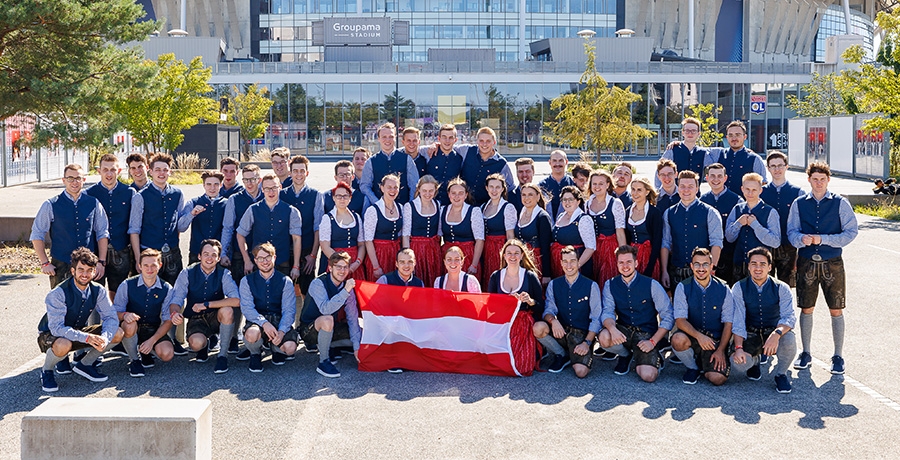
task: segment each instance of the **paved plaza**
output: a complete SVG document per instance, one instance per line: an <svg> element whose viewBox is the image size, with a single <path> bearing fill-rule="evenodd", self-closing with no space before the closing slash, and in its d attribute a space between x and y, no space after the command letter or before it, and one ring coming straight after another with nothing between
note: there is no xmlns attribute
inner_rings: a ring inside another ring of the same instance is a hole
<svg viewBox="0 0 900 460"><path fill-rule="evenodd" d="M260 458L634 458L738 457L825 458L895 458L896 427L900 424L900 364L893 354L900 348L897 273L900 250L900 223L859 215L860 236L843 251L847 272L846 340L844 350L848 373L840 377L829 374L827 363L832 353L831 328L824 300L816 311L812 350L813 366L807 371L790 371L794 385L791 395L777 394L765 367L761 381L753 382L736 372L723 387L714 387L704 380L691 387L680 382L685 367L668 363L655 383L645 384L632 372L625 376L613 375L613 362L596 361L591 375L579 381L569 369L560 374L539 373L527 379L409 372L398 374L357 372L351 356L337 364L343 375L338 379L327 379L315 373L315 355L299 351L296 359L276 368L264 359L264 373L254 375L231 355L229 373L213 374L214 360L196 364L192 354L155 366L141 380L128 377L125 358L107 358L102 368L110 380L97 385L75 375L58 376L60 389L54 396L144 398L208 398L213 404L213 459ZM0 275L0 338L7 347L0 360L0 458L19 458L20 419L48 397L39 387L39 367L43 360L35 340L49 281L43 275ZM0 189L0 215L34 215L41 201L61 191L61 182ZM321 190L333 184L331 164L314 162L309 184ZM862 181L834 179L832 189L838 193L871 194L871 186ZM650 175L653 162L637 162L638 175ZM808 189L803 173L792 172L788 179ZM200 186L183 187L187 198L201 194ZM549 172L545 162L539 162L538 176Z"/></svg>

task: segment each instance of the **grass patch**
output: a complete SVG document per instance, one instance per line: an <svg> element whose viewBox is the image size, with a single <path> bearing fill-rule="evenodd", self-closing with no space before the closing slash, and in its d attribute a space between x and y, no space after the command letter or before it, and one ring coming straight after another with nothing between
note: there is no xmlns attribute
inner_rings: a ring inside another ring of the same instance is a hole
<svg viewBox="0 0 900 460"><path fill-rule="evenodd" d="M883 198L878 200L874 205L860 205L854 206L854 212L873 216L895 221L900 221L900 204L893 198Z"/></svg>
<svg viewBox="0 0 900 460"><path fill-rule="evenodd" d="M202 184L201 173L193 171L176 170L170 175L169 182L172 185L191 185Z"/></svg>
<svg viewBox="0 0 900 460"><path fill-rule="evenodd" d="M0 274L14 273L19 274L40 274L40 262L35 252L30 243L12 242L0 242Z"/></svg>

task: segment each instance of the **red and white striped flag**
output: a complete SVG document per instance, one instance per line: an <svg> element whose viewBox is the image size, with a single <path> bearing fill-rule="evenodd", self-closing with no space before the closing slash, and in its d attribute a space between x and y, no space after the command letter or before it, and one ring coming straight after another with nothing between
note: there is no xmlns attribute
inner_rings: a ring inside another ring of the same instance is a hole
<svg viewBox="0 0 900 460"><path fill-rule="evenodd" d="M534 343L530 327L522 321L517 321L518 301L511 295L463 293L437 289L382 285L360 281L356 286L356 293L363 320L363 331L359 356L359 370L376 372L396 368L419 371L514 376L531 375L534 364Z"/></svg>

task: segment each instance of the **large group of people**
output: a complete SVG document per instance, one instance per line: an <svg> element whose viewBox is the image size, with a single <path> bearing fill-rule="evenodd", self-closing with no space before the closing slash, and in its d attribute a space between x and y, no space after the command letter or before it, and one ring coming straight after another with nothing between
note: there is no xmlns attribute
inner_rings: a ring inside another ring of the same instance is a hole
<svg viewBox="0 0 900 460"><path fill-rule="evenodd" d="M276 367L292 359L300 345L319 356L317 371L325 377L340 377L337 360L360 349L361 327L354 289L358 281L475 293L485 292L515 296L538 344L537 370L559 372L571 365L578 378L588 376L594 359L617 360L614 373L625 376L633 367L643 381L654 382L667 357L686 366L682 382L694 385L702 375L714 385L724 384L734 366L756 381L769 357L778 359L772 373L777 391L791 392L788 368L809 368L812 316L820 286L831 313L834 347L831 372L843 373L844 273L840 250L856 237L857 223L847 200L828 191L829 165L813 162L807 169L811 193L785 181L787 156L774 150L764 159L743 147L747 128L738 120L727 125L728 149L699 147L700 121L687 117L683 122L684 141L673 144L658 161L655 178L633 177L633 167L624 161L608 171L582 163L570 165L566 153L558 149L549 156L550 175L535 184L535 162L521 157L512 166L496 150L496 134L488 127L477 130L477 145L459 145L454 125L442 126L436 144L422 147L415 127L400 131L402 147L396 149L397 129L389 122L378 128L379 153L357 148L351 161L338 161L334 167L335 187L320 192L308 186L309 160L282 147L271 151L271 174L226 157L218 170L202 173L204 194L191 200L168 182L173 160L168 154L130 155L126 161L132 185L121 184L119 159L110 154L99 159L100 182L83 191L86 171L76 164L65 167L64 192L41 205L30 237L52 286L38 342L46 357L41 376L43 391L57 391L55 375L74 372L95 382L108 378L97 369L101 354L116 348L129 359L129 375L141 378L156 362L193 352L200 363L216 352L215 374L229 371L229 354L248 362L250 372L262 372L264 352ZM184 268L179 236L190 228L188 266ZM793 330L799 321L802 348L798 359ZM797 291L798 322L791 290ZM49 257L44 242L53 237ZM700 194L704 180L711 190Z"/></svg>

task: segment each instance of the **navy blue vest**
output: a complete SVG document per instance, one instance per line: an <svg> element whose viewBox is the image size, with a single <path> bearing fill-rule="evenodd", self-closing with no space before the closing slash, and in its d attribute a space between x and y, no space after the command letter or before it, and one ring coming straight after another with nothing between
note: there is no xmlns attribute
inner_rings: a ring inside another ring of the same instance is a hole
<svg viewBox="0 0 900 460"><path fill-rule="evenodd" d="M320 193L306 184L297 195L292 188L288 188L281 191L280 199L298 210L301 216L301 248L304 253L313 247L315 238L314 229L314 218L315 204Z"/></svg>
<svg viewBox="0 0 900 460"><path fill-rule="evenodd" d="M244 187L240 182L236 182L230 189L225 187L223 182L219 192L219 196L226 200L232 196L246 189Z"/></svg>
<svg viewBox="0 0 900 460"><path fill-rule="evenodd" d="M770 275L760 292L755 284L749 276L741 281L741 289L746 311L746 326L755 329L770 328L777 327L780 317L780 300L778 287Z"/></svg>
<svg viewBox="0 0 900 460"><path fill-rule="evenodd" d="M393 153L389 160L385 153L381 152L370 158L373 176L372 191L376 197L380 199L382 195L380 184L383 177L389 174L394 174L400 177L400 188L396 200L398 203L403 204L409 201L410 191L407 181L407 167L408 155Z"/></svg>
<svg viewBox="0 0 900 460"><path fill-rule="evenodd" d="M472 228L472 212L475 206L470 206L460 223L452 225L447 222L447 217L451 206L446 206L443 210L441 218L441 223L442 235L445 242L463 242L474 241L475 237Z"/></svg>
<svg viewBox="0 0 900 460"><path fill-rule="evenodd" d="M580 275L570 287L564 275L553 280L553 290L554 300L558 310L557 318L564 327L572 327L587 331L591 321L590 315L591 311L590 296L593 282L587 277Z"/></svg>
<svg viewBox="0 0 900 460"><path fill-rule="evenodd" d="M511 205L510 203L506 202L500 206L496 215L490 218L485 217L485 223L484 228L486 236L506 236L505 215L506 207ZM485 209L488 203L485 203L481 208L483 216L485 214Z"/></svg>
<svg viewBox="0 0 900 460"><path fill-rule="evenodd" d="M701 177L704 177L704 160L709 150L699 146L695 146L694 150L690 150L683 144L679 144L673 148L673 161L676 165L678 172L689 170L693 171Z"/></svg>
<svg viewBox="0 0 900 460"><path fill-rule="evenodd" d="M741 226L739 234L735 242L736 243L733 260L736 263L742 263L746 261L746 253L754 248L762 246L766 247L757 237L753 229L749 225ZM736 206L737 210L737 217L748 213L756 217L757 221L765 228L768 224L768 219L773 208L761 201L753 210L749 210L746 202L742 202Z"/></svg>
<svg viewBox="0 0 900 460"><path fill-rule="evenodd" d="M616 224L612 209L615 201L611 200L604 211L597 215L592 215L589 213L585 213L590 216L593 222L596 236L609 236L615 234L616 230Z"/></svg>
<svg viewBox="0 0 900 460"><path fill-rule="evenodd" d="M75 285L74 278L70 277L58 286L63 290L65 297L65 302L67 309L64 321L65 326L76 329L81 329L87 326L88 319L95 308L99 294L101 286L94 282L90 283L88 289L88 298L83 298L82 293ZM40 322L38 328L39 332L49 332L47 313L45 313Z"/></svg>
<svg viewBox="0 0 900 460"><path fill-rule="evenodd" d="M508 200L515 208L518 214L523 207L521 200L521 189L518 185L513 190L508 193Z"/></svg>
<svg viewBox="0 0 900 460"><path fill-rule="evenodd" d="M205 207L205 211L195 216L191 223L190 254L199 254L201 250L201 242L206 239L211 238L217 240L221 238L226 200L219 196L212 199L205 195L195 201L195 205L201 205Z"/></svg>
<svg viewBox="0 0 900 460"><path fill-rule="evenodd" d="M613 193L613 196L619 198L623 205L626 209L634 203L631 197L630 193L627 189L621 194Z"/></svg>
<svg viewBox="0 0 900 460"><path fill-rule="evenodd" d="M248 211L252 213L254 221L251 232L254 244L269 242L273 244L276 250L276 257L275 264L279 265L289 260L292 247L292 237L290 233L290 226L291 206L280 200L271 210L264 200L251 205Z"/></svg>
<svg viewBox="0 0 900 460"><path fill-rule="evenodd" d="M672 195L668 195L660 189L660 193L657 199L656 207L662 212L664 212L672 206L678 204L681 200L680 196L677 192Z"/></svg>
<svg viewBox="0 0 900 460"><path fill-rule="evenodd" d="M709 334L715 339L720 339L724 328L722 320L722 311L728 290L728 286L718 278L711 277L710 282L705 291L697 284L693 277L681 281L688 306L688 315L687 319L690 324L701 331Z"/></svg>
<svg viewBox="0 0 900 460"><path fill-rule="evenodd" d="M165 244L174 249L178 247L179 233L177 227L179 204L183 196L182 191L169 185L174 190L164 196L153 184L148 184L140 193L143 198L144 204L141 234L141 244L146 247L161 250Z"/></svg>
<svg viewBox="0 0 900 460"><path fill-rule="evenodd" d="M500 173L506 165L506 161L501 157L496 159L492 157L485 161L482 160L477 146L469 147L461 172L461 176L468 186L472 196L476 205L480 206L489 200L489 196L485 187L485 182L488 176L495 173Z"/></svg>
<svg viewBox="0 0 900 460"><path fill-rule="evenodd" d="M274 270L272 275L267 282L262 276L258 269L246 277L253 299L255 308L261 315L281 315L283 310L282 299L285 283L285 275L276 270Z"/></svg>
<svg viewBox="0 0 900 460"><path fill-rule="evenodd" d="M436 199L440 204L445 206L449 204L449 200L447 188L447 183L452 179L459 176L462 168L462 156L452 151L449 155L439 151L428 161L426 172L434 177L440 184L439 188L436 195Z"/></svg>
<svg viewBox="0 0 900 460"><path fill-rule="evenodd" d="M313 296L306 295L300 318L301 323L306 324L313 324L318 317L323 316ZM335 286L331 278L330 272L321 275L317 278L324 286L328 299L334 298L344 286L343 281L339 286ZM343 306L331 315L337 323L339 314L346 307Z"/></svg>
<svg viewBox="0 0 900 460"><path fill-rule="evenodd" d="M824 235L840 234L842 230L839 212L841 198L830 194L818 202L812 197L801 199L796 202L800 219L800 230L801 234ZM798 249L798 255L806 259L810 259L817 254L824 260L830 259L841 256L843 248L824 245L810 245Z"/></svg>
<svg viewBox="0 0 900 460"><path fill-rule="evenodd" d="M411 212L411 225L410 236L421 237L432 237L438 234L438 232L440 221L440 213L436 211L433 215L426 217L421 215L414 204L410 202ZM436 207L438 207L437 211L439 211L439 205L435 203Z"/></svg>
<svg viewBox="0 0 900 460"><path fill-rule="evenodd" d="M787 233L787 223L791 207L796 199L804 194L802 190L798 187L785 181L780 190L772 183L767 184L763 187L759 198L778 212L781 226L781 244L789 244Z"/></svg>
<svg viewBox="0 0 900 460"><path fill-rule="evenodd" d="M545 219L549 224L550 220L549 216L545 210L539 209L532 220L527 225L523 227L517 224L514 229L515 237L534 248L540 249L541 246L540 241L542 236L548 237L551 235L543 235L539 234L539 226L538 224L541 219Z"/></svg>
<svg viewBox="0 0 900 460"><path fill-rule="evenodd" d="M387 240L392 241L400 239L403 225L402 211L400 214L398 219L394 221L387 219L382 212L380 207L376 205L372 205L376 212L376 226L374 239L379 240ZM400 205L395 202L395 207Z"/></svg>
<svg viewBox="0 0 900 460"><path fill-rule="evenodd" d="M243 216L252 204L259 202L264 198L263 193L258 193L255 198L251 197L247 190L245 188L232 196L234 211L234 217L233 228L237 229ZM251 228L251 231L245 238L248 247L252 250L253 246L253 233ZM230 248L237 254L240 254L239 249L236 249L236 231L232 237Z"/></svg>
<svg viewBox="0 0 900 460"><path fill-rule="evenodd" d="M583 246L585 244L579 231L579 226L581 223L581 217L586 214L582 214L571 223L562 227L554 225L552 229L554 242L564 245Z"/></svg>
<svg viewBox="0 0 900 460"><path fill-rule="evenodd" d="M161 323L161 316L162 308L169 308L164 303L169 293L171 286L165 281L160 278L160 288L150 288L145 285L137 285L142 276L138 275L125 280L127 284L128 300L126 306L126 312L134 313L140 316L139 324L155 327L159 327Z"/></svg>
<svg viewBox="0 0 900 460"><path fill-rule="evenodd" d="M96 235L93 228L94 215L98 206L97 200L93 197L82 193L75 204L69 197L65 196L66 192L49 199L53 213L53 219L51 223L49 232L52 240L51 251L51 256L56 259L67 263L71 262L71 254L76 248L84 246L92 251L96 251Z"/></svg>
<svg viewBox="0 0 900 460"><path fill-rule="evenodd" d="M359 216L354 213L353 216L355 223L354 227L344 228L339 225L333 214L327 213L326 217L331 228L330 246L334 249L357 247L361 223Z"/></svg>
<svg viewBox="0 0 900 460"><path fill-rule="evenodd" d="M424 287L424 282L413 274L412 278L408 282L404 281L396 270L391 272L384 275L386 279L388 285L399 286Z"/></svg>
<svg viewBox="0 0 900 460"><path fill-rule="evenodd" d="M647 220L645 217L644 221L637 225L632 225L626 218L626 234L631 236L631 240L633 244L640 244L646 241L651 239L647 224Z"/></svg>
<svg viewBox="0 0 900 460"><path fill-rule="evenodd" d="M677 268L684 267L690 263L691 252L697 247L710 248L708 222L707 224L708 208L701 203L695 203L685 210L683 206L675 206L669 209L668 222L670 226L672 241L672 248L670 260L670 265Z"/></svg>
<svg viewBox="0 0 900 460"><path fill-rule="evenodd" d="M198 315L203 313L195 313L192 308L194 304L221 300L225 298L223 287L223 277L225 269L218 264L214 271L207 277L198 262L186 268L188 275L188 291L183 315L188 318Z"/></svg>
<svg viewBox="0 0 900 460"><path fill-rule="evenodd" d="M538 183L539 187L543 190L545 194L551 198L550 205L550 213L554 218L560 214L560 193L563 187L568 186L575 186L576 184L574 180L570 175L566 174L562 180L558 182L550 175Z"/></svg>
<svg viewBox="0 0 900 460"><path fill-rule="evenodd" d="M134 189L122 183L117 181L115 186L110 192L102 183L98 183L87 189L86 193L97 199L104 208L108 219L110 236L109 243L114 250L121 251L131 243L127 232L129 224L132 197L135 193Z"/></svg>
<svg viewBox="0 0 900 460"><path fill-rule="evenodd" d="M733 208L742 200L741 197L729 190L725 189L719 197L716 197L711 191L703 194L700 198L700 201L709 205L715 209L720 216L723 230L724 230L724 225Z"/></svg>
<svg viewBox="0 0 900 460"><path fill-rule="evenodd" d="M144 186L143 188L138 186L136 183L132 182L129 186L131 188L136 192L139 192L151 184L149 180Z"/></svg>
<svg viewBox="0 0 900 460"><path fill-rule="evenodd" d="M635 277L630 286L626 285L620 274L609 280L609 287L615 302L615 311L617 315L617 322L629 326L634 327L644 332L654 333L658 330L657 310L651 294L652 284L652 279L636 272Z"/></svg>
<svg viewBox="0 0 900 460"><path fill-rule="evenodd" d="M725 166L727 177L725 185L728 189L742 197L743 197L741 189L744 174L753 172L754 158L745 148L741 148L739 151L735 152L729 148L723 152L719 159L719 163Z"/></svg>

